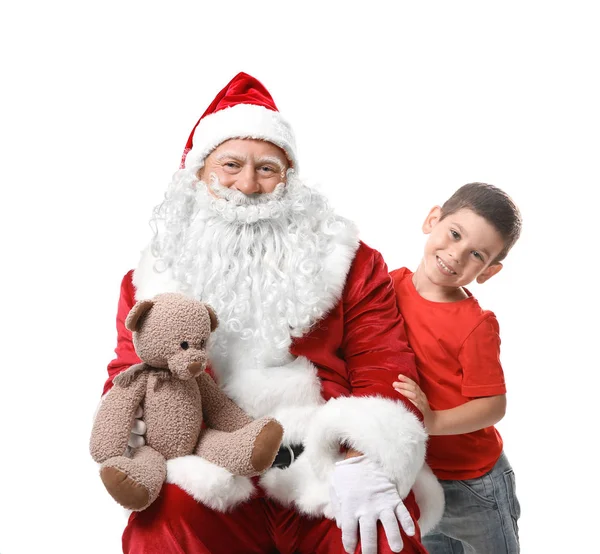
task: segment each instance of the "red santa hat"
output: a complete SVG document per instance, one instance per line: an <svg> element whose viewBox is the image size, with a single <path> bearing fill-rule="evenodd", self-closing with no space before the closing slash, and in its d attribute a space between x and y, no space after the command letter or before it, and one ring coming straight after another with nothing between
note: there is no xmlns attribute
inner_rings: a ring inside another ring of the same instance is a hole
<svg viewBox="0 0 600 554"><path fill-rule="evenodd" d="M272 143L284 150L293 167L297 167L295 140L291 127L279 112L270 93L258 80L243 72L235 76L218 94L194 127L188 139L182 158L181 167L194 168L198 169L204 165L205 158L218 146L227 140L237 138L247 138L264 140Z"/></svg>

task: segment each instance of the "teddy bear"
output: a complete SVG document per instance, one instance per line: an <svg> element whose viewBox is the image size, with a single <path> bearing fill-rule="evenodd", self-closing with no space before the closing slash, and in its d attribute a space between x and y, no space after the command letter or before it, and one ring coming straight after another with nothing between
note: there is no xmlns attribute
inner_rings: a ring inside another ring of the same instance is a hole
<svg viewBox="0 0 600 554"><path fill-rule="evenodd" d="M211 332L217 328L217 318L211 306L177 293L166 293L136 303L129 313L124 325L132 332L134 346L141 362L115 377L113 387L102 400L94 421L89 449L94 460L101 464L100 475L107 490L116 501L127 509L138 511L145 509L157 498L166 476L166 460L194 453L236 475L251 476L260 474L271 466L278 452L283 435L283 427L275 420L268 417L253 420L221 390L205 369L207 363L206 344ZM147 432L145 446L129 451L127 444L134 416L141 405Z"/></svg>

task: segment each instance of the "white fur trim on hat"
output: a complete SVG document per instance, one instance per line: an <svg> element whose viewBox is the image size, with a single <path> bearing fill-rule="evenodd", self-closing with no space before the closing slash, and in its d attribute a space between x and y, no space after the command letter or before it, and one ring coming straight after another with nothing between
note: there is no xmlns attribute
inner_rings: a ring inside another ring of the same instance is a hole
<svg viewBox="0 0 600 554"><path fill-rule="evenodd" d="M264 140L272 143L284 150L292 166L297 170L295 139L290 125L279 112L268 109L262 106L251 104L239 104L220 110L203 118L195 129L192 143L193 147L187 154L185 166L194 170L203 168L205 158L218 146L229 139L244 138Z"/></svg>

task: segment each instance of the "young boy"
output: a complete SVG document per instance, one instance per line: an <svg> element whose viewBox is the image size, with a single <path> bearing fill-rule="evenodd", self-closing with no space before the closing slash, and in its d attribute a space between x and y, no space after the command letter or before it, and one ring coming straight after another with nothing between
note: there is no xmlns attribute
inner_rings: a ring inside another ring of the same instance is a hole
<svg viewBox="0 0 600 554"><path fill-rule="evenodd" d="M520 507L515 492L514 473L502 449L504 443L494 426L504 415L506 403L504 378L499 359L500 340L498 323L493 313L482 309L465 286L474 281L482 284L503 269L501 262L520 235L521 217L518 209L509 196L493 185L472 183L459 188L442 207L436 206L429 213L423 225L423 232L428 235L422 260L414 273L405 268L393 271L392 275L400 309L404 318L409 340L416 356L421 386L400 374L394 388L411 401L422 411L429 434L427 461L444 488L446 504L444 515L437 528L422 541L431 554L450 554L466 552L474 554L519 553L518 525Z"/></svg>

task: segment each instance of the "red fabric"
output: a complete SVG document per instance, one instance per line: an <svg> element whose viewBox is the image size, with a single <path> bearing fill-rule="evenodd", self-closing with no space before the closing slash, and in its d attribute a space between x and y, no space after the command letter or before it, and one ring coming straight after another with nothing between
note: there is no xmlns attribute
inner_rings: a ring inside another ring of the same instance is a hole
<svg viewBox="0 0 600 554"><path fill-rule="evenodd" d="M108 372L109 378L104 385L103 394L104 396L112 386L112 380L120 373L133 365L141 362L135 350L132 340L132 334L125 326L125 321L128 314L135 303L135 290L132 283L133 269L125 275L122 281L121 286L116 319L117 335L117 346L115 349L116 358L111 361L108 366Z"/></svg>
<svg viewBox="0 0 600 554"><path fill-rule="evenodd" d="M341 540L341 532L333 521L322 518L308 518L263 497L255 498L243 504L229 513L216 512L197 502L175 485L165 485L158 499L145 511L132 514L123 536L123 552L127 554L290 554L345 554ZM417 535L409 537L402 533L404 544L403 554L426 554L417 530ZM378 527L378 554L391 554L383 528ZM412 493L405 499L405 505L416 520L420 515ZM362 552L359 545L355 554Z"/></svg>
<svg viewBox="0 0 600 554"><path fill-rule="evenodd" d="M278 111L273 98L263 84L253 77L245 73L240 72L220 91L193 128L190 134L184 150L182 165L186 155L191 149L193 145L193 136L197 126L203 118L216 112L239 104L251 104L260 106L273 111Z"/></svg>
<svg viewBox="0 0 600 554"><path fill-rule="evenodd" d="M492 312L482 310L475 298L467 291L470 297L462 301L445 303L432 302L421 297L413 286L411 270L403 268L392 272L398 304L405 321L409 342L416 355L417 366L421 381L420 385L434 410L450 409L463 404L474 398L505 394L506 390L503 372L500 362L500 342L498 322ZM502 440L496 429L492 426L475 432L459 435L430 437L428 443L427 461L438 478L460 480L476 478L488 472L494 466L502 450Z"/></svg>
<svg viewBox="0 0 600 554"><path fill-rule="evenodd" d="M378 252L361 243L351 266L341 300L322 321L317 324L308 334L294 341L290 350L293 355L306 357L317 367L322 386L322 395L327 400L332 397L378 395L400 401L422 420L422 414L409 402L399 398L391 385L400 372L417 381L414 356L408 344L402 318L398 312L391 280L384 260ZM139 361L132 344L131 333L125 328L124 321L136 301L131 271L125 275L122 283L117 316L117 356L108 366L109 377L104 387L104 394L112 387L112 379L119 373Z"/></svg>

